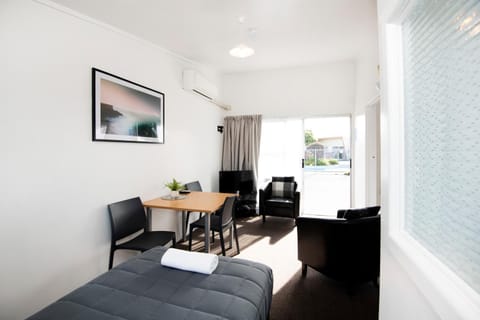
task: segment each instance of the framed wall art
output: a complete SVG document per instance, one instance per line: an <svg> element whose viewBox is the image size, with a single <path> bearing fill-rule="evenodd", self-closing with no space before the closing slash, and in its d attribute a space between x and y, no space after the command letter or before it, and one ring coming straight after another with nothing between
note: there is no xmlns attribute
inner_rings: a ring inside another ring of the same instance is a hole
<svg viewBox="0 0 480 320"><path fill-rule="evenodd" d="M163 93L95 68L92 68L92 94L93 116L93 141L135 142L146 143L164 143L165 120L165 97Z"/></svg>

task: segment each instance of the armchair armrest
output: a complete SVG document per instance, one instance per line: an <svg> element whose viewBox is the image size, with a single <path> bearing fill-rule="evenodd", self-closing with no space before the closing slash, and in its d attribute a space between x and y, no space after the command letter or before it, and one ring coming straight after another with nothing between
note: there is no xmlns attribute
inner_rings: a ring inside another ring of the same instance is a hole
<svg viewBox="0 0 480 320"><path fill-rule="evenodd" d="M271 197L272 188L272 184L270 183L264 188L259 189L259 198L260 206L264 205L265 201L269 198Z"/></svg>
<svg viewBox="0 0 480 320"><path fill-rule="evenodd" d="M297 242L298 248L298 259L304 263L319 268L326 267L330 253L329 247L335 243L335 237L334 230L331 226L345 223L345 219L338 219L333 217L301 216L296 219L297 231L298 238Z"/></svg>
<svg viewBox="0 0 480 320"><path fill-rule="evenodd" d="M268 198L271 197L272 191L272 183L270 183L272 182L268 183L266 187L262 189L261 189Z"/></svg>

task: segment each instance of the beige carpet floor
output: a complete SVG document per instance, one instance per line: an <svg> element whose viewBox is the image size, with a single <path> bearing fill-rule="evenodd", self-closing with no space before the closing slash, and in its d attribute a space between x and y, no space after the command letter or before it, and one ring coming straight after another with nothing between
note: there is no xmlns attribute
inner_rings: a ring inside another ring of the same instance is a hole
<svg viewBox="0 0 480 320"><path fill-rule="evenodd" d="M378 319L378 288L371 284L361 285L349 291L344 285L327 278L318 272L309 268L305 278L301 278L301 264L297 259L297 237L295 225L293 220L273 217L267 217L266 223L262 223L261 217L237 218L240 247L241 254L237 254L235 243L232 249L227 250L227 255L257 261L272 267L274 278L273 297L270 316L270 320L283 320L310 319L335 320L352 319L369 320ZM202 230L194 231L192 249L196 251L203 251L203 235ZM220 243L218 234L212 247L212 253L221 254ZM180 248L188 248L188 242L178 244ZM226 238L229 239L228 232Z"/></svg>

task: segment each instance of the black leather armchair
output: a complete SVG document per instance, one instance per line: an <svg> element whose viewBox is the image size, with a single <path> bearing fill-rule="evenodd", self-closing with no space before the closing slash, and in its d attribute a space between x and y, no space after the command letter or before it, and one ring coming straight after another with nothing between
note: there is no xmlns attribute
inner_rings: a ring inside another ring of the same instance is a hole
<svg viewBox="0 0 480 320"><path fill-rule="evenodd" d="M308 266L333 279L351 284L372 281L376 281L379 274L380 260L380 215L375 215L349 219L314 216L303 216L296 219L298 238L298 258L302 263L302 275L306 276ZM368 208L378 213L379 207ZM339 215L344 213L339 210ZM355 210L346 210L350 212Z"/></svg>
<svg viewBox="0 0 480 320"><path fill-rule="evenodd" d="M259 212L263 218L264 223L266 215L272 216L285 217L296 219L299 215L300 205L300 192L296 191L297 187L297 183L295 182L293 177L273 177L272 181L263 189L259 189ZM286 184L286 188L282 196L282 192L275 192L273 184L277 183L277 182Z"/></svg>

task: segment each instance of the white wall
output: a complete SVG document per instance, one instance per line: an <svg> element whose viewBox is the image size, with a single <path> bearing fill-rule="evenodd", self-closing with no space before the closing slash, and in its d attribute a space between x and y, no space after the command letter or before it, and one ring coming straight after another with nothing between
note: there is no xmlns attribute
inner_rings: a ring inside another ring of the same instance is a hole
<svg viewBox="0 0 480 320"><path fill-rule="evenodd" d="M415 282L408 275L401 267L396 260L391 254L384 237L382 234L381 253L381 269L380 292L379 320L397 320L416 319L427 320L440 319L431 306L416 286ZM382 218L385 222L385 210L382 210ZM385 227L384 222L381 227Z"/></svg>
<svg viewBox="0 0 480 320"><path fill-rule="evenodd" d="M391 171L395 169L395 162L398 157L389 147L399 142L389 140L391 127L396 123L395 119L397 112L389 103L391 92L387 91L391 83L387 82L389 71L386 64L387 60L387 54L385 32L385 25L389 20L393 11L402 0L379 0L378 5L379 29L379 44L382 94L381 99L381 138L382 175L381 190L382 220L380 302L380 308L379 313L380 319L396 320L411 319L439 319L438 315L418 288L411 276L397 259L392 250L394 246L389 229L391 217L388 212L395 210L394 206L398 206L388 196L391 189L397 191L398 181L391 178Z"/></svg>
<svg viewBox="0 0 480 320"><path fill-rule="evenodd" d="M262 71L225 74L222 78L222 100L233 107L230 115L243 114L261 114L267 118L301 117L350 114L354 111L356 90L355 85L355 61L340 61L338 62L302 67L278 69Z"/></svg>
<svg viewBox="0 0 480 320"><path fill-rule="evenodd" d="M107 270L110 235L106 204L137 195L146 200L166 193L163 183L175 176L182 181L199 179L206 190L218 188L217 179L220 162L222 136L216 132L216 126L222 123L224 114L221 109L181 89L181 72L184 67L199 67L150 44L113 30L62 12L32 1L23 0L7 1L0 2L0 61L1 149L0 180L1 197L0 250L0 319L19 319L27 316L101 273ZM96 67L165 93L166 99L166 144L148 144L91 142L91 67ZM172 212L154 213L155 225L179 231L179 217ZM117 254L117 263L129 255ZM208 74L215 75L214 71L203 69Z"/></svg>

